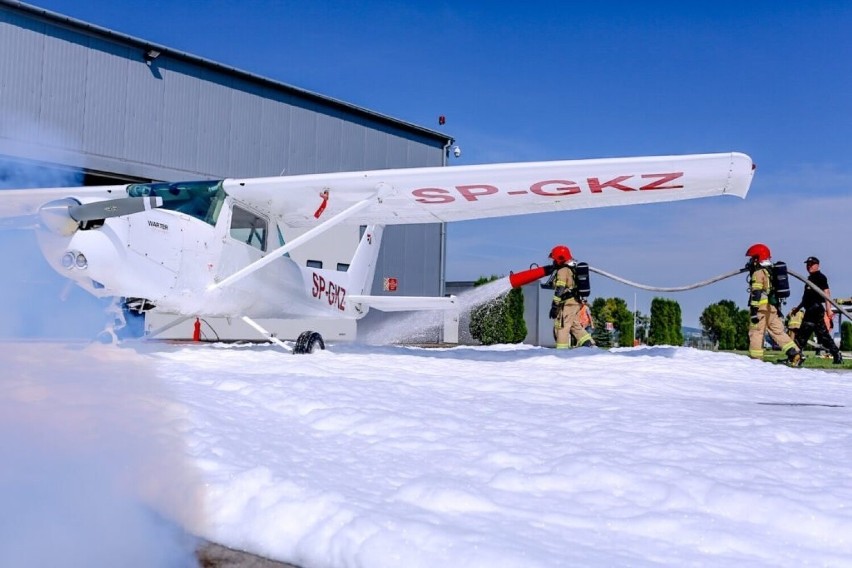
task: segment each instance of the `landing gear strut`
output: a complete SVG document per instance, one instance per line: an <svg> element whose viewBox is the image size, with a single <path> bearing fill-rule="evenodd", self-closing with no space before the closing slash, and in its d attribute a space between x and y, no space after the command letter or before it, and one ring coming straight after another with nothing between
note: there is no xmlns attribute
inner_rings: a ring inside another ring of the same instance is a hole
<svg viewBox="0 0 852 568"><path fill-rule="evenodd" d="M286 343L275 337L256 322L247 316L240 318L260 333L268 340L272 343L294 354L308 354L318 350L325 350L325 345L324 340L318 332L312 331L306 331L301 333L292 347Z"/></svg>

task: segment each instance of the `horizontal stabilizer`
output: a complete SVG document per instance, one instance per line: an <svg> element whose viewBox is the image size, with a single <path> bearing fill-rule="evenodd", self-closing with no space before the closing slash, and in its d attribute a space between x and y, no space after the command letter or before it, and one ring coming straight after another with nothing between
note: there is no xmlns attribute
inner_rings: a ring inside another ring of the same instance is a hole
<svg viewBox="0 0 852 568"><path fill-rule="evenodd" d="M449 310L458 309L458 305L455 296L443 297L391 296L351 295L346 300L356 304L360 304L364 307L390 312L397 311L440 310Z"/></svg>

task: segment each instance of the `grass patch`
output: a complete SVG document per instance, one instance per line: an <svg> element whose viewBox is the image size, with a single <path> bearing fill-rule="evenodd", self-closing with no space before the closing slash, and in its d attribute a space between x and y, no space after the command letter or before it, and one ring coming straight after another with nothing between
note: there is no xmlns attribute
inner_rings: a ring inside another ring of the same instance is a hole
<svg viewBox="0 0 852 568"><path fill-rule="evenodd" d="M817 369L852 370L852 361L848 355L844 354L844 359L842 364L838 365L833 364L831 357L816 356L814 351L804 351L805 358L803 368ZM767 350L764 354L763 360L770 363L783 364L787 361L786 355L780 351L771 351ZM731 352L742 355L747 356L749 352L736 350Z"/></svg>

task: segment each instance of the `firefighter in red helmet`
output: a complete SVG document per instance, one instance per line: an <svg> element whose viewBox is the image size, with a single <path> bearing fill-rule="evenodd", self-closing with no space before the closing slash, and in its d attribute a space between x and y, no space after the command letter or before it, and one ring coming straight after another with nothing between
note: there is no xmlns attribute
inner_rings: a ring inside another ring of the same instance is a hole
<svg viewBox="0 0 852 568"><path fill-rule="evenodd" d="M592 338L580 321L580 313L584 304L578 289L575 271L576 264L568 247L563 245L557 245L552 250L549 256L553 260L554 275L553 280L554 294L549 315L554 321L554 337L557 349L570 347L569 334L573 336L578 346L589 347L595 346Z"/></svg>
<svg viewBox="0 0 852 568"><path fill-rule="evenodd" d="M799 367L802 363L802 354L796 343L784 330L784 326L778 308L779 303L774 293L773 286L771 252L765 244L757 243L748 248L746 255L749 259L746 267L749 272L749 313L750 317L749 336L749 357L762 360L764 352L764 340L766 332L787 355L789 365Z"/></svg>

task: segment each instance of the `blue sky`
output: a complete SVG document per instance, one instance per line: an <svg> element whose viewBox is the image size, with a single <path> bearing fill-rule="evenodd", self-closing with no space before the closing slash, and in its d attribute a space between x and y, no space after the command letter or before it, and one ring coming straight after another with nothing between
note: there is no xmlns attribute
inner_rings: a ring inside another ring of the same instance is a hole
<svg viewBox="0 0 852 568"><path fill-rule="evenodd" d="M783 260L801 274L806 256L819 255L835 296L852 296L849 217L852 212L852 34L852 2L806 2L452 2L248 1L236 2L89 0L37 0L34 5L364 107L454 136L463 153L450 164L642 155L741 151L750 154L759 168L747 200L728 198L450 224L448 232L448 280L468 280L484 274L505 274L544 261L553 244L567 244L579 259L629 279L661 287L697 282L743 265L745 248L757 241L768 243L776 260ZM685 325L697 326L701 309L726 297L745 306L745 282L739 277L695 292L671 295L683 308ZM593 277L593 296L621 296L633 305L635 290ZM639 309L647 313L654 294L640 291L635 296ZM796 301L802 286L795 280L792 290ZM437 116L446 115L447 125L438 126Z"/></svg>

